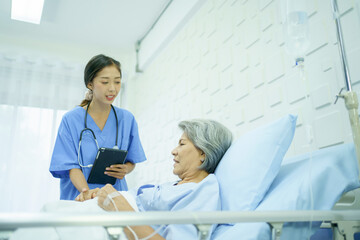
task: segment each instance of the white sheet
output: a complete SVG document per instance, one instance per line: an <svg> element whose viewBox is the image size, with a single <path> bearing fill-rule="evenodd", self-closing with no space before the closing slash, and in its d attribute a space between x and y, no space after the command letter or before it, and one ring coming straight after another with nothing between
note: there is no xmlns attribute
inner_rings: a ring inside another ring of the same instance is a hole
<svg viewBox="0 0 360 240"><path fill-rule="evenodd" d="M66 240L109 240L106 230L102 227L93 226L91 227L60 227L52 228L54 227L38 228L25 228L19 229L11 236L10 240L59 240L57 239ZM42 207L42 212L59 212L64 213L68 212L91 213L95 213L104 212L104 210L98 206L97 202L97 198L83 202L69 201L65 200L61 200L49 203ZM120 193L125 197L133 208L138 211L137 205L135 200L133 196L127 192L121 191Z"/></svg>

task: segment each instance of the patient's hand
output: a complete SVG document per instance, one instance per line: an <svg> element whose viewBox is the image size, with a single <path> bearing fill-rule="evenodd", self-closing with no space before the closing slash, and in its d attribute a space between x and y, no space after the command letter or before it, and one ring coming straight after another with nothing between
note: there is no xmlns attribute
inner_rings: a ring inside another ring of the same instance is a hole
<svg viewBox="0 0 360 240"><path fill-rule="evenodd" d="M83 189L81 193L75 198L75 201L81 201L81 202L92 199L96 197L98 192L101 189L97 188L95 189L90 189L92 190L84 189Z"/></svg>
<svg viewBox="0 0 360 240"><path fill-rule="evenodd" d="M116 204L116 209L112 201L108 201L111 199L106 200L108 197L108 195L116 191L117 191L112 185L108 184L102 188L98 191L97 195L98 199L98 205L105 210L110 211L117 211L115 210L122 211L134 211L134 210L125 198L120 194L117 196L112 198L115 204Z"/></svg>

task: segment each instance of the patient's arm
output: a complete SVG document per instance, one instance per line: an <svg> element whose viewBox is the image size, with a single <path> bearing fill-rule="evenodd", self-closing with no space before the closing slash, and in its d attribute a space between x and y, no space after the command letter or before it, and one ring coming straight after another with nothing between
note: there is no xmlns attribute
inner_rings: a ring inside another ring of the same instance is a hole
<svg viewBox="0 0 360 240"><path fill-rule="evenodd" d="M97 195L98 199L98 205L105 210L110 211L117 211L115 210L122 211L135 211L131 206L129 203L121 194L113 198L112 198L115 204L116 204L116 209L115 207L112 202L111 202L105 201L108 195L116 191L117 191L112 185L108 184L102 188L98 191ZM148 236L154 233L154 229L149 226L131 226L131 229L134 231L138 238L143 238ZM129 229L127 228L126 227L124 231L128 238L129 239L135 239L133 235ZM148 239L155 240L165 240L163 237L158 234L156 234L150 238ZM106 205L106 202L110 203Z"/></svg>
<svg viewBox="0 0 360 240"><path fill-rule="evenodd" d="M108 201L105 201L108 195L112 193L118 191L110 184L106 184L105 186L100 189L97 193L98 201L98 205L105 210L110 211L117 211L115 210L122 211L134 211L134 210L128 202L121 194L117 196L112 198L115 204L116 204L116 209L113 203Z"/></svg>
<svg viewBox="0 0 360 240"><path fill-rule="evenodd" d="M154 229L149 226L131 226L131 228L136 234L138 238L144 238L154 233ZM135 238L131 232L128 228L124 228L124 231L126 235L129 240L135 240ZM165 240L165 238L164 238L158 234L156 234L150 238L148 239L153 240Z"/></svg>

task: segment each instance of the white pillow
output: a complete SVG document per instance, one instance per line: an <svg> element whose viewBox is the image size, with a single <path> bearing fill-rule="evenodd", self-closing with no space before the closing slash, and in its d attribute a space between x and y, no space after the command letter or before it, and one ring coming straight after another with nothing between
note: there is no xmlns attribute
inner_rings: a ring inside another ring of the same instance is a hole
<svg viewBox="0 0 360 240"><path fill-rule="evenodd" d="M225 154L218 166L215 172L220 186L221 210L254 210L263 198L278 172L283 158L288 149L293 138L296 125L296 121L297 117L292 115L286 115L278 120L269 124L260 127L245 134L235 141Z"/></svg>

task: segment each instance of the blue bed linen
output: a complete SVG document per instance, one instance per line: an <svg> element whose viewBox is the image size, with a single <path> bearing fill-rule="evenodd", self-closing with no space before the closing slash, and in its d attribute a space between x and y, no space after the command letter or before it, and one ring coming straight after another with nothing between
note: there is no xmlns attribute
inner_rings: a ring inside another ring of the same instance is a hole
<svg viewBox="0 0 360 240"><path fill-rule="evenodd" d="M344 144L336 146L327 148L308 153L284 160L280 171L263 200L259 205L256 210L312 210L312 206L310 194L310 184L312 185L313 199L313 210L331 210L335 203L339 200L343 193L350 191L360 186L358 175L359 174L356 156L353 144ZM290 239L295 240L306 239L319 229L321 222L313 222L310 229L309 223L285 223L281 237L282 240Z"/></svg>
<svg viewBox="0 0 360 240"><path fill-rule="evenodd" d="M139 211L184 211L194 213L194 211L216 211L220 210L219 188L217 180L213 174L209 174L206 178L199 183L186 183L178 185L174 185L174 183L169 183L158 185L145 185L137 189L128 190L136 199ZM187 240L198 239L197 234L197 230L195 226L191 224L183 225L173 224L163 226L159 232L160 235L167 239L176 240ZM161 226L151 226L155 229L157 229Z"/></svg>
<svg viewBox="0 0 360 240"><path fill-rule="evenodd" d="M359 173L356 156L353 144L344 144L323 149L318 150L311 153L312 158L310 163L310 153L303 154L295 157L284 159L279 172L262 201L256 209L257 211L276 210L311 210L311 199L309 195L309 185L311 182L313 193L315 210L330 210L343 194L356 188L360 187L358 176ZM249 225L242 223L233 224L224 224L215 229L212 239L221 240L231 240L235 239L248 240L253 240L257 239L266 240L271 240L271 232L267 223L249 223ZM310 230L309 223L285 223L281 237L282 240L295 240L306 239L319 229L321 222L313 222ZM327 240L321 238L327 233L318 233L312 240L318 239ZM311 173L311 181L309 177Z"/></svg>
<svg viewBox="0 0 360 240"><path fill-rule="evenodd" d="M320 228L315 234L311 236L310 240L333 240L333 234L332 229L322 229Z"/></svg>
<svg viewBox="0 0 360 240"><path fill-rule="evenodd" d="M320 228L313 236L311 236L310 240L333 240L333 234L332 229L326 228L328 229L324 229ZM360 232L354 234L354 240L360 240Z"/></svg>
<svg viewBox="0 0 360 240"><path fill-rule="evenodd" d="M271 230L269 224L258 222L253 223L245 223L227 224L223 224L216 228L212 236L211 240L235 240L239 239L244 240L271 240Z"/></svg>
<svg viewBox="0 0 360 240"><path fill-rule="evenodd" d="M60 178L60 200L73 200L79 194L78 190L74 187L69 177L69 170L75 168L80 168L77 158L80 133L84 128L84 118L86 111L81 107L77 106L72 110L68 112L64 115L59 128L54 148L50 166L50 171L55 178ZM118 147L123 150L127 150L128 153L126 161L134 163L138 163L146 160L145 154L142 147L139 136L137 123L133 115L128 111L120 108L114 107L118 117L119 130ZM114 112L110 111L107 121L102 131L101 131L89 114L87 120L87 124L94 132L100 147L106 147L111 148L115 146L116 132L116 122ZM83 135L81 146L81 155L80 160L83 165L93 164L98 149L90 131L85 131ZM125 178L121 180L118 178L114 186L118 191L128 190ZM82 168L86 180L92 168ZM89 184L90 189L104 186L100 184Z"/></svg>

